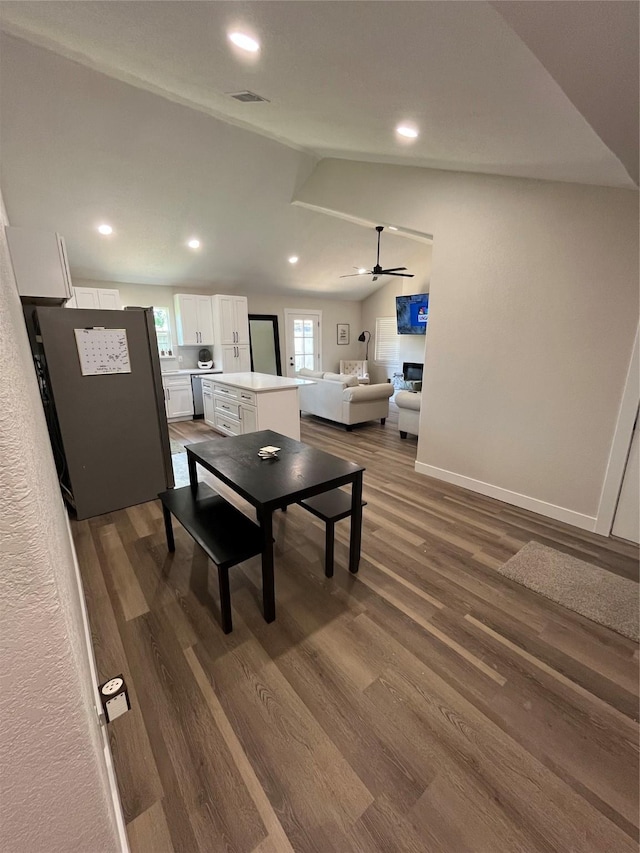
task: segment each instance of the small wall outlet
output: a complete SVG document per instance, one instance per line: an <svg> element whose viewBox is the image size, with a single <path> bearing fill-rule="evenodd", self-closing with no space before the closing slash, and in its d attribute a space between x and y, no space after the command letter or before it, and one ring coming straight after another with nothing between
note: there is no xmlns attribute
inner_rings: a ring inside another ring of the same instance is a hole
<svg viewBox="0 0 640 853"><path fill-rule="evenodd" d="M99 686L99 691L107 724L131 709L128 691L123 676L119 675L108 680Z"/></svg>

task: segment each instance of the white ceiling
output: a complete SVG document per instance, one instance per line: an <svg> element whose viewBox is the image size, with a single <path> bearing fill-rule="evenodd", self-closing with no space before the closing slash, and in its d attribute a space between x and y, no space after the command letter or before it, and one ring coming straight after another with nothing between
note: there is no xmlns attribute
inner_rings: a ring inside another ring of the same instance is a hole
<svg viewBox="0 0 640 853"><path fill-rule="evenodd" d="M66 236L75 273L82 278L283 289L363 298L373 289L368 279L338 279L353 264L372 264L376 233L289 205L295 186L310 173L317 157L329 156L615 186L632 187L637 173L637 27L631 27L636 3L367 2L323 2L0 2L1 28L19 38L4 37L2 55L2 188L13 223L55 227ZM387 232L382 262L425 269L427 248ZM250 62L227 44L226 33L232 26L256 34L263 45L258 58ZM400 120L415 121L422 131L417 142L401 144L392 130ZM270 99L270 103L241 105L224 94L248 88ZM118 229L111 239L100 241L92 228L105 217ZM183 240L197 232L204 244L199 255L185 254ZM561 32L583 18L586 5L589 25ZM294 253L302 258L295 269L285 262Z"/></svg>

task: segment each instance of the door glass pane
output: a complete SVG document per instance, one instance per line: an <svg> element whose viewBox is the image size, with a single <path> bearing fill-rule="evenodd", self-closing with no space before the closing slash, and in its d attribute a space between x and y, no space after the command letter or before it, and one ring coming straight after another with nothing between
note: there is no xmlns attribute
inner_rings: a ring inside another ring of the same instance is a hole
<svg viewBox="0 0 640 853"><path fill-rule="evenodd" d="M313 334L313 321L311 320L304 320L304 334L307 335Z"/></svg>
<svg viewBox="0 0 640 853"><path fill-rule="evenodd" d="M308 369L313 370L314 368L314 359L313 354L309 354L311 355L305 355L304 358L304 367Z"/></svg>
<svg viewBox="0 0 640 853"><path fill-rule="evenodd" d="M313 354L314 348L314 344L313 337L309 337L304 339L304 353L309 355L309 353Z"/></svg>
<svg viewBox="0 0 640 853"><path fill-rule="evenodd" d="M295 367L296 371L298 371L302 368L307 366L305 363L305 357L302 355L296 355L295 358Z"/></svg>
<svg viewBox="0 0 640 853"><path fill-rule="evenodd" d="M302 354L304 351L304 339L296 337L294 340L294 348L295 354Z"/></svg>
<svg viewBox="0 0 640 853"><path fill-rule="evenodd" d="M303 321L299 319L295 319L297 320L294 320L294 335L301 335L303 332Z"/></svg>

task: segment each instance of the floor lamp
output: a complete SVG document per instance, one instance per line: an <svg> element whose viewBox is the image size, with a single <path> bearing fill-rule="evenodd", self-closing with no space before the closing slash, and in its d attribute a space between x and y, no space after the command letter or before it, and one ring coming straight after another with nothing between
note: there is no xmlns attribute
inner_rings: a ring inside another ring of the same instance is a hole
<svg viewBox="0 0 640 853"><path fill-rule="evenodd" d="M358 340L360 342L366 342L365 360L368 361L368 348L371 337L371 333L367 330L365 330L359 335ZM364 337L368 334L368 338Z"/></svg>

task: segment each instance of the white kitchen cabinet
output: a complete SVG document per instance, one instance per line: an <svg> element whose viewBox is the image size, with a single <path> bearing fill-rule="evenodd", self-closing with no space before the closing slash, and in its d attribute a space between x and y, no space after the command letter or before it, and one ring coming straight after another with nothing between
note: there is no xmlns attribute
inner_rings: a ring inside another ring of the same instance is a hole
<svg viewBox="0 0 640 853"><path fill-rule="evenodd" d="M300 434L298 392L295 380L247 372L235 374L225 381L225 374L202 380L205 422L215 430L226 435L241 435L259 430L270 429L299 440Z"/></svg>
<svg viewBox="0 0 640 853"><path fill-rule="evenodd" d="M251 364L250 349L249 345L228 345L219 348L219 351L216 363L221 363L222 370L226 373L247 372L251 370Z"/></svg>
<svg viewBox="0 0 640 853"><path fill-rule="evenodd" d="M204 381L202 384L203 406L203 415L205 423L213 426L215 421L215 413L213 392L211 387L206 387Z"/></svg>
<svg viewBox="0 0 640 853"><path fill-rule="evenodd" d="M121 310L122 307L119 290L115 289L96 288L74 287L72 296L64 307L72 308L114 310Z"/></svg>
<svg viewBox="0 0 640 853"><path fill-rule="evenodd" d="M217 327L216 340L221 344L249 344L248 305L247 297L239 296L215 295L212 301L214 316Z"/></svg>
<svg viewBox="0 0 640 853"><path fill-rule="evenodd" d="M193 418L193 394L190 376L169 376L165 375L162 379L164 391L166 412L168 420L189 419Z"/></svg>
<svg viewBox="0 0 640 853"><path fill-rule="evenodd" d="M63 302L72 297L71 279L64 240L60 234L43 230L6 226L6 233L19 296L44 298L54 301Z"/></svg>
<svg viewBox="0 0 640 853"><path fill-rule="evenodd" d="M214 334L211 297L202 295L184 294L175 294L174 299L174 304L178 342L182 346L214 346Z"/></svg>
<svg viewBox="0 0 640 853"><path fill-rule="evenodd" d="M250 361L248 311L248 299L242 296L214 295L212 299L215 344L213 352L214 362L222 366L224 372L244 372L250 370Z"/></svg>

